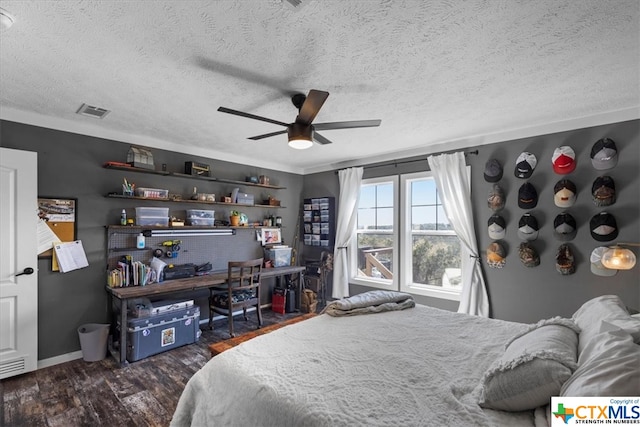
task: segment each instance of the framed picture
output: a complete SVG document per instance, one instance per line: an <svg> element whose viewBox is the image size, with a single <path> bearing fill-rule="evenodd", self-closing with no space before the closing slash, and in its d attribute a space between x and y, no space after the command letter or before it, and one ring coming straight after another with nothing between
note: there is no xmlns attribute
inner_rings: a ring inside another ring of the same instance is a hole
<svg viewBox="0 0 640 427"><path fill-rule="evenodd" d="M278 228L262 228L262 246L266 245L279 244L282 242L281 235L281 230Z"/></svg>
<svg viewBox="0 0 640 427"><path fill-rule="evenodd" d="M76 240L77 232L77 198L72 198L38 197L38 217L44 220L48 226L60 240L62 242L67 242ZM39 258L43 258L52 257L53 251L52 249L39 254Z"/></svg>

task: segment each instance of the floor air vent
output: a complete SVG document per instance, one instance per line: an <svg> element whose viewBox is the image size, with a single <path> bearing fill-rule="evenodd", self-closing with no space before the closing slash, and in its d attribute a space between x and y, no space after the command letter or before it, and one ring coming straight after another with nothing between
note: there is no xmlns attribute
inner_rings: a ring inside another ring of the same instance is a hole
<svg viewBox="0 0 640 427"><path fill-rule="evenodd" d="M25 372L25 359L18 359L14 360L0 364L0 379L5 378Z"/></svg>
<svg viewBox="0 0 640 427"><path fill-rule="evenodd" d="M101 119L105 117L110 111L102 108L91 106L83 103L76 113L79 114L92 117Z"/></svg>

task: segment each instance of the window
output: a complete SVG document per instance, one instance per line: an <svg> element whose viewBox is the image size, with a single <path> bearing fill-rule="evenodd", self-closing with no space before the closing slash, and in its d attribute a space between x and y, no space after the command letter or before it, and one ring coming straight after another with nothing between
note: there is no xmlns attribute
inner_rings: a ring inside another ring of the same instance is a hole
<svg viewBox="0 0 640 427"><path fill-rule="evenodd" d="M433 179L428 171L398 176L363 180L358 208L357 235L357 252L352 259L358 259L352 275L354 283L375 287L395 290L441 298L459 300L461 285L461 244L446 216Z"/></svg>
<svg viewBox="0 0 640 427"><path fill-rule="evenodd" d="M360 192L357 220L357 255L351 259L357 258L357 268L354 276L366 285L391 289L397 289L397 280L394 276L394 271L397 264L396 255L397 238L395 226L397 214L397 178L382 178L363 181Z"/></svg>

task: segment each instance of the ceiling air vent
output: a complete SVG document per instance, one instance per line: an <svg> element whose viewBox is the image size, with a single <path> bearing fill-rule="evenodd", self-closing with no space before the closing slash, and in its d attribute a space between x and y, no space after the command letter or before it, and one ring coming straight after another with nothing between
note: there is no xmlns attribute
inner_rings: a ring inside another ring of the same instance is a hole
<svg viewBox="0 0 640 427"><path fill-rule="evenodd" d="M82 104L80 108L78 109L76 113L79 114L92 117L101 119L105 117L110 111L102 108L91 106L86 104Z"/></svg>
<svg viewBox="0 0 640 427"><path fill-rule="evenodd" d="M302 6L302 0L285 0L285 2L290 4L294 9L296 9Z"/></svg>

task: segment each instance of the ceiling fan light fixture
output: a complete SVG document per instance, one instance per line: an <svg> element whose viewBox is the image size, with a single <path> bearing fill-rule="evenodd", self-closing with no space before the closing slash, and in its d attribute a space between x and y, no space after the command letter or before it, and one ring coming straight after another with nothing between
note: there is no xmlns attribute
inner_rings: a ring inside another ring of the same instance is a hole
<svg viewBox="0 0 640 427"><path fill-rule="evenodd" d="M291 140L291 138L288 143L288 145L292 148L301 150L310 148L313 144L313 142L309 140L305 139L295 139Z"/></svg>
<svg viewBox="0 0 640 427"><path fill-rule="evenodd" d="M288 144L291 148L298 149L306 149L310 148L313 144L312 134L312 130L311 126L307 125L303 125L298 123L294 123L289 125L287 130L288 136Z"/></svg>

